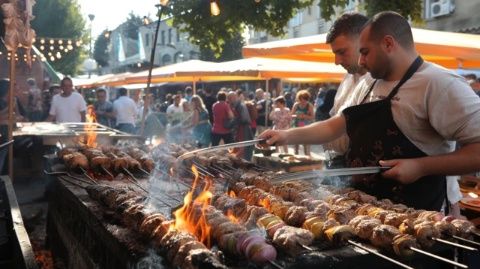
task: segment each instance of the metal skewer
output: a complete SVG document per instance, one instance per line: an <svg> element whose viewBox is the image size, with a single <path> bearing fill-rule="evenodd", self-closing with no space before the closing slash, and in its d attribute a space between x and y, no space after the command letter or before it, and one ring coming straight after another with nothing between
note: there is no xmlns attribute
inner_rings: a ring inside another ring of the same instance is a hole
<svg viewBox="0 0 480 269"><path fill-rule="evenodd" d="M114 178L113 174L109 171L104 166L100 166L105 173L109 175L113 180Z"/></svg>
<svg viewBox="0 0 480 269"><path fill-rule="evenodd" d="M149 192L142 186L140 184L136 178L124 167L123 166L123 171L125 172L130 176L126 178L128 180L137 187L144 192L146 193L144 194L149 194ZM151 198L156 200L168 206L168 207L172 207L172 205L154 196L150 196Z"/></svg>
<svg viewBox="0 0 480 269"><path fill-rule="evenodd" d="M148 172L142 168L138 168L138 170L145 174L147 176L151 176L149 172Z"/></svg>
<svg viewBox="0 0 480 269"><path fill-rule="evenodd" d="M477 251L478 249L471 247L460 244L453 242L438 238L433 238L431 239L441 243L452 246L460 248L467 250L473 251Z"/></svg>
<svg viewBox="0 0 480 269"><path fill-rule="evenodd" d="M94 183L97 184L96 180L95 180L91 177L90 177L85 169L81 167L78 168L84 173L82 174Z"/></svg>
<svg viewBox="0 0 480 269"><path fill-rule="evenodd" d="M372 254L382 258L399 266L408 269L414 269L414 268L398 261L387 256L382 254L375 250L373 250L364 246L363 245L352 240L347 240L348 243L366 251Z"/></svg>
<svg viewBox="0 0 480 269"><path fill-rule="evenodd" d="M467 269L468 267L467 265L456 262L428 252L422 250L415 247L410 247L409 249L415 252L431 257L436 259L453 265L456 266Z"/></svg>
<svg viewBox="0 0 480 269"><path fill-rule="evenodd" d="M64 177L60 176L59 179L64 181L68 183L83 189L86 187L78 183L74 182L70 180L68 180ZM90 185L90 183L87 184Z"/></svg>
<svg viewBox="0 0 480 269"><path fill-rule="evenodd" d="M480 243L478 242L477 242L467 239L457 236L453 235L452 237L455 239L460 240L467 243L473 244L479 246L480 246Z"/></svg>
<svg viewBox="0 0 480 269"><path fill-rule="evenodd" d="M279 269L284 269L282 266L273 261L268 261L271 265Z"/></svg>

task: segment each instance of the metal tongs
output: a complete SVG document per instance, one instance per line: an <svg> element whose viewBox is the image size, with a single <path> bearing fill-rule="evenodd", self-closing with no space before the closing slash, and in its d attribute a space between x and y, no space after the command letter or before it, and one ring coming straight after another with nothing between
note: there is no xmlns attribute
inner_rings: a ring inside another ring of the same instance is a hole
<svg viewBox="0 0 480 269"><path fill-rule="evenodd" d="M298 172L288 173L276 176L271 179L271 182L274 183L285 181L296 180L310 179L314 179L322 177L345 176L349 176L365 174L373 174L380 173L387 170L392 167L371 166L373 167L344 168L339 169L317 170L313 170Z"/></svg>
<svg viewBox="0 0 480 269"><path fill-rule="evenodd" d="M200 149L188 152L178 157L176 161L178 163L188 158L196 156L198 154L202 154L211 152L215 152L224 149L232 148L245 147L250 146L258 144L266 144L266 139L252 139L254 140L250 140L239 142L226 144L205 148Z"/></svg>

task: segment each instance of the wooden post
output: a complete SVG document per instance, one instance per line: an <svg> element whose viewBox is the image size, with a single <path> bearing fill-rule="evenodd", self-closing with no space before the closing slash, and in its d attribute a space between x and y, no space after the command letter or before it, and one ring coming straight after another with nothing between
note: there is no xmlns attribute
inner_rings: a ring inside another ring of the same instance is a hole
<svg viewBox="0 0 480 269"><path fill-rule="evenodd" d="M10 63L9 76L10 80L9 84L8 103L8 137L7 141L11 141L13 138L13 131L14 117L13 113L15 104L14 99L15 80L16 82L15 75L15 52L14 50L10 52ZM13 143L8 146L8 168L9 176L12 181L14 180L13 175Z"/></svg>
<svg viewBox="0 0 480 269"><path fill-rule="evenodd" d="M269 125L268 123L269 115L269 100L267 92L268 94L269 92L269 79L266 79L265 94L265 125L268 129Z"/></svg>

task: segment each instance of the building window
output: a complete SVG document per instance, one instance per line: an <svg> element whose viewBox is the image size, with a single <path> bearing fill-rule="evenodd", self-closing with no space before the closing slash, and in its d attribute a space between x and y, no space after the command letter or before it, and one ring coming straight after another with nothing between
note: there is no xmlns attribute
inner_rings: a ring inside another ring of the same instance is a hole
<svg viewBox="0 0 480 269"><path fill-rule="evenodd" d="M172 29L170 29L172 28L168 29L168 44L172 44Z"/></svg>
<svg viewBox="0 0 480 269"><path fill-rule="evenodd" d="M290 21L291 28L292 27L300 26L302 23L302 12L298 12Z"/></svg>
<svg viewBox="0 0 480 269"><path fill-rule="evenodd" d="M165 45L165 31L162 30L161 33L161 44L164 45Z"/></svg>

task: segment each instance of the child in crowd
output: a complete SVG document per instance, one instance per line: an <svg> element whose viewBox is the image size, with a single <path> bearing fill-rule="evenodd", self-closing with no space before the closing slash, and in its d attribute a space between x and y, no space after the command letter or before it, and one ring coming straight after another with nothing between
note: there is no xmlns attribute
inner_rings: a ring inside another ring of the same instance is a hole
<svg viewBox="0 0 480 269"><path fill-rule="evenodd" d="M279 96L274 100L273 109L270 114L269 117L273 122L273 129L276 130L285 130L289 128L291 124L291 117L290 110L286 105L286 101L284 97L283 96ZM283 145L283 153L288 153L288 147L287 145ZM279 151L278 145L277 147L277 151Z"/></svg>

